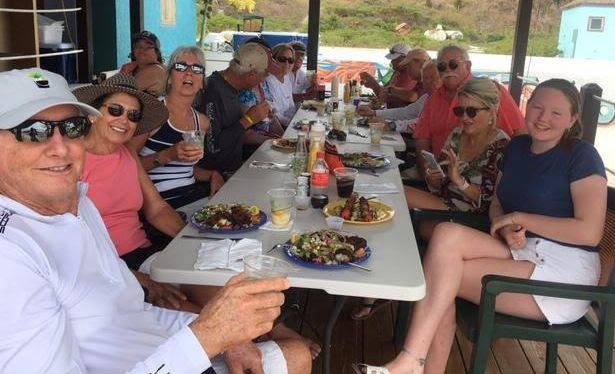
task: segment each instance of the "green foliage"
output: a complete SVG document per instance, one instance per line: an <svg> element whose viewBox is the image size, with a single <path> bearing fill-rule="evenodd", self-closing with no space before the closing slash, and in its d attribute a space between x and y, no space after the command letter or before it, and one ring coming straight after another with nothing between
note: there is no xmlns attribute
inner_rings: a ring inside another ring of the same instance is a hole
<svg viewBox="0 0 615 374"><path fill-rule="evenodd" d="M327 0L321 2L321 12L320 27L321 45L372 48L386 48L396 42L403 41L412 46L419 46L431 50L436 50L452 41L439 42L425 38L423 32L441 23L446 30L459 30L464 34L464 38L455 42L469 47L470 45L481 48L487 53L510 54L513 47L515 11L499 14L491 0ZM307 32L307 21L305 10L297 5L300 0L258 0L256 11L265 16L264 29L268 31L288 31ZM559 12L554 11L541 17L540 27L531 27L528 54L542 56L557 56L559 20ZM227 29L234 30L241 21L239 13L231 7L223 7L224 4L234 4L229 0L218 0L213 4L219 4L206 24L208 31L218 32ZM394 32L395 26L403 22L409 23L412 31L407 35L400 36ZM498 6L516 10L517 0L498 0ZM220 7L233 16L217 13ZM548 0L556 4L551 8L556 8L558 1ZM560 0L560 4L569 0Z"/></svg>

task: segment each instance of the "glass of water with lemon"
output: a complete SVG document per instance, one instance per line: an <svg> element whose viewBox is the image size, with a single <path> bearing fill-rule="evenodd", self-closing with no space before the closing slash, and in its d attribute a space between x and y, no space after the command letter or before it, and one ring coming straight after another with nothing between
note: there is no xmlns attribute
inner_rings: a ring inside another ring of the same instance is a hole
<svg viewBox="0 0 615 374"><path fill-rule="evenodd" d="M269 196L271 212L271 222L274 226L281 227L288 226L292 218L292 212L294 205L296 191L292 189L276 188L268 191L267 194Z"/></svg>

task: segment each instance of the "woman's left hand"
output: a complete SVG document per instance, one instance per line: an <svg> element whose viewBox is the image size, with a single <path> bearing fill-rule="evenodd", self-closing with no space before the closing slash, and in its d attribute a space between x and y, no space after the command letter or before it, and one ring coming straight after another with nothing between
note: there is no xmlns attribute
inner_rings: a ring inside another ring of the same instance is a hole
<svg viewBox="0 0 615 374"><path fill-rule="evenodd" d="M460 173L459 166L459 159L455 152L451 147L447 149L442 149L442 154L443 152L447 159L440 165L448 165L447 171L447 175L450 181L456 185L460 186L464 184L464 179Z"/></svg>
<svg viewBox="0 0 615 374"><path fill-rule="evenodd" d="M492 236L497 238L498 232L500 229L506 226L512 225L516 227L519 226L525 227L521 221L520 223L519 212L511 212L513 213L506 214L493 218L491 224L490 232Z"/></svg>
<svg viewBox="0 0 615 374"><path fill-rule="evenodd" d="M224 185L225 181L223 177L219 172L214 170L211 175L210 178L210 197L211 197Z"/></svg>

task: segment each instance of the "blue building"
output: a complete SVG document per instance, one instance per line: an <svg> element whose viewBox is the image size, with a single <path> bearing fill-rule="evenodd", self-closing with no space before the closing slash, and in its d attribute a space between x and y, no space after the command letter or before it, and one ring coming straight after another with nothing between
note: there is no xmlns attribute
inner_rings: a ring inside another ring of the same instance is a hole
<svg viewBox="0 0 615 374"><path fill-rule="evenodd" d="M615 60L615 50L612 46L615 39L615 0L575 0L563 6L560 28L558 48L561 52L560 57L611 60Z"/></svg>
<svg viewBox="0 0 615 374"><path fill-rule="evenodd" d="M167 58L176 47L183 45L191 45L195 44L197 25L197 9L196 0L91 0L92 10L92 23L94 62L93 72L97 72L116 69L126 62L130 61L131 35L143 30L151 31L158 36L161 44L163 57Z"/></svg>

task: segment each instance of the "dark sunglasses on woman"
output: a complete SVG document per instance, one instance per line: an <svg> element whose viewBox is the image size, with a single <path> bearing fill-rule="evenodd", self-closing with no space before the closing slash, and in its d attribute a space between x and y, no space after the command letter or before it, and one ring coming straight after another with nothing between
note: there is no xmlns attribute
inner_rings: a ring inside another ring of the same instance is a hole
<svg viewBox="0 0 615 374"><path fill-rule="evenodd" d="M102 107L106 107L110 115L114 117L119 117L123 115L124 111L126 111L128 120L135 123L139 122L142 118L142 114L141 110L133 109L126 110L122 104L112 103L110 104L103 104Z"/></svg>
<svg viewBox="0 0 615 374"><path fill-rule="evenodd" d="M448 61L448 63L447 63L443 61L438 62L437 67L438 71L442 72L446 71L447 67L452 71L456 70L459 66L461 62L464 62L464 60L458 61L453 59Z"/></svg>
<svg viewBox="0 0 615 374"><path fill-rule="evenodd" d="M53 136L55 127L58 127L61 135L66 136L70 139L75 139L87 135L91 127L91 123L87 117L80 116L68 118L60 121L37 120L35 119L27 120L15 127L8 130L14 134L17 141L29 143L34 142L40 143L46 141Z"/></svg>
<svg viewBox="0 0 615 374"><path fill-rule="evenodd" d="M194 64L190 65L184 62L176 62L173 66L173 70L180 72L186 72L189 68L191 72L195 74L203 74L205 73L205 69L202 65L196 64Z"/></svg>
<svg viewBox="0 0 615 374"><path fill-rule="evenodd" d="M292 57L288 57L280 56L276 58L277 61L281 63L288 63L292 64L294 63L294 59Z"/></svg>
<svg viewBox="0 0 615 374"><path fill-rule="evenodd" d="M457 106L453 108L453 112L456 117L462 118L465 112L469 118L475 118L478 113L478 111L483 110L487 110L490 108L484 107L475 107L471 106L465 107L461 106Z"/></svg>

